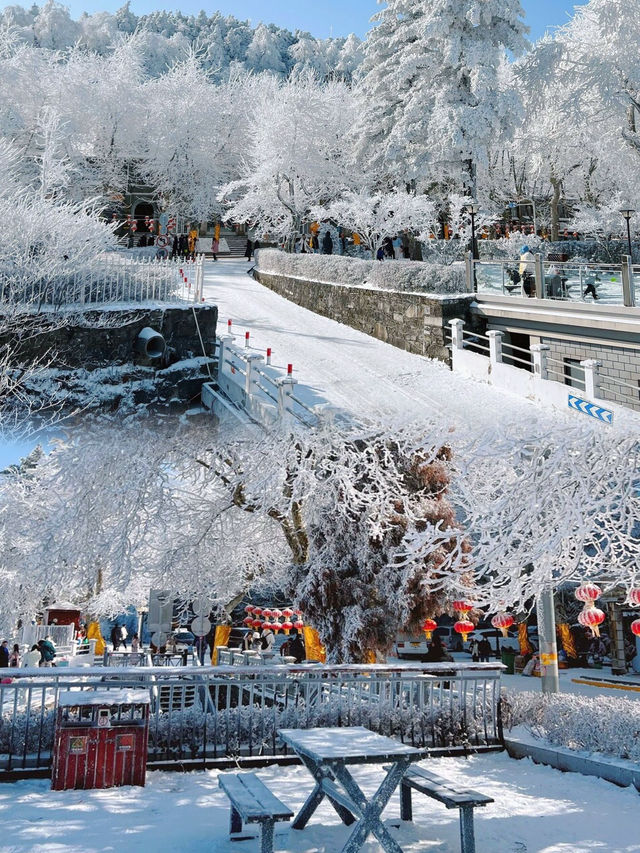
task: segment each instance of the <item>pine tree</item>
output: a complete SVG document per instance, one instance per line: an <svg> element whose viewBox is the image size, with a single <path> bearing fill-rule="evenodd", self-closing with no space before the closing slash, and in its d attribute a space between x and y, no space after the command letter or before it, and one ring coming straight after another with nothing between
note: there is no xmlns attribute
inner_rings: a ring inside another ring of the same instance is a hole
<svg viewBox="0 0 640 853"><path fill-rule="evenodd" d="M360 89L363 100L363 109L359 124L359 152L361 160L398 180L442 183L448 180L474 194L477 164L486 161L488 145L503 136L505 117L499 92L499 67L506 50L516 55L525 49L523 10L518 0L390 0L387 6L373 18L378 24L369 34L365 47L365 58L360 73Z"/></svg>

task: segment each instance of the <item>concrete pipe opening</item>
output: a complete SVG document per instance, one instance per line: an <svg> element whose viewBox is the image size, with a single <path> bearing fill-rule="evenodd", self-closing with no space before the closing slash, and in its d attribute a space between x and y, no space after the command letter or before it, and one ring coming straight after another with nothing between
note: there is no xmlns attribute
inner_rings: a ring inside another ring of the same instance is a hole
<svg viewBox="0 0 640 853"><path fill-rule="evenodd" d="M148 358L153 359L159 358L163 355L166 348L166 343L162 335L149 327L144 327L137 337L136 344L136 348L139 353Z"/></svg>

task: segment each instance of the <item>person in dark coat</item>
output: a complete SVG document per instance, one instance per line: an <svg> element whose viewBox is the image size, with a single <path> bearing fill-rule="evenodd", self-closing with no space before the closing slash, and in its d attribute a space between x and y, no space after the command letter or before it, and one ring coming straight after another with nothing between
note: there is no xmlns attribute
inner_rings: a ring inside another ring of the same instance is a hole
<svg viewBox="0 0 640 853"><path fill-rule="evenodd" d="M433 638L428 650L426 657L426 662L436 662L451 661L452 659L444 647L440 636L436 634Z"/></svg>
<svg viewBox="0 0 640 853"><path fill-rule="evenodd" d="M288 642L288 647L287 654L295 658L295 663L302 663L306 658L305 647L301 637L296 628L291 630L291 636Z"/></svg>
<svg viewBox="0 0 640 853"><path fill-rule="evenodd" d="M253 242L248 237L245 252L245 258L250 261L252 257L253 251Z"/></svg>
<svg viewBox="0 0 640 853"><path fill-rule="evenodd" d="M328 255L332 255L333 251L333 241L330 232L327 230L324 235L322 245L323 254Z"/></svg>
<svg viewBox="0 0 640 853"><path fill-rule="evenodd" d="M5 668L9 668L9 654L8 641L4 640L0 646L0 667Z"/></svg>
<svg viewBox="0 0 640 853"><path fill-rule="evenodd" d="M488 662L492 651L490 641L484 636L480 641L478 645L478 650L480 662Z"/></svg>
<svg viewBox="0 0 640 853"><path fill-rule="evenodd" d="M121 640L121 627L117 624L112 627L110 636L114 652L118 650Z"/></svg>

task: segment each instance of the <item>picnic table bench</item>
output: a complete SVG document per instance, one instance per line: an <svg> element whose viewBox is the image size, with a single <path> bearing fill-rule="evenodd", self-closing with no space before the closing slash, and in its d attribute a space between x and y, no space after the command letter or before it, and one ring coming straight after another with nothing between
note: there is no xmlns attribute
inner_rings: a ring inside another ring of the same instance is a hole
<svg viewBox="0 0 640 853"><path fill-rule="evenodd" d="M412 821L412 788L444 804L448 809L458 808L460 812L460 825L461 847L462 853L475 853L475 844L473 818L474 807L483 806L495 801L492 798L470 789L457 785L451 781L418 767L409 767L402 778L400 794L401 817L403 821Z"/></svg>
<svg viewBox="0 0 640 853"><path fill-rule="evenodd" d="M243 834L243 823L261 823L261 853L273 853L274 843L274 826L276 821L290 820L294 813L274 795L259 779L255 773L240 773L238 774L220 774L219 785L228 796L231 804L230 827L230 837L232 841L241 841L255 836Z"/></svg>

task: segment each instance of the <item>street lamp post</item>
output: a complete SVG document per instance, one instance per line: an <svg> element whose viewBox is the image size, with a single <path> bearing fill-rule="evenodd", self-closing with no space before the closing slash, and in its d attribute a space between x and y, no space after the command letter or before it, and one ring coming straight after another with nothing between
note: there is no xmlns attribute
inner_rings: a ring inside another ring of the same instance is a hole
<svg viewBox="0 0 640 853"><path fill-rule="evenodd" d="M473 261L479 261L479 256L478 247L476 238L475 217L479 210L479 206L475 200L472 200L464 206L464 210L470 214L472 234L471 247ZM473 268L473 289L475 293L477 291L476 268L474 263Z"/></svg>
<svg viewBox="0 0 640 853"><path fill-rule="evenodd" d="M620 210L621 215L623 216L626 221L627 232L628 246L628 253L630 258L632 259L632 245L630 224L630 220L632 216L635 212L635 210L630 208L625 208Z"/></svg>

